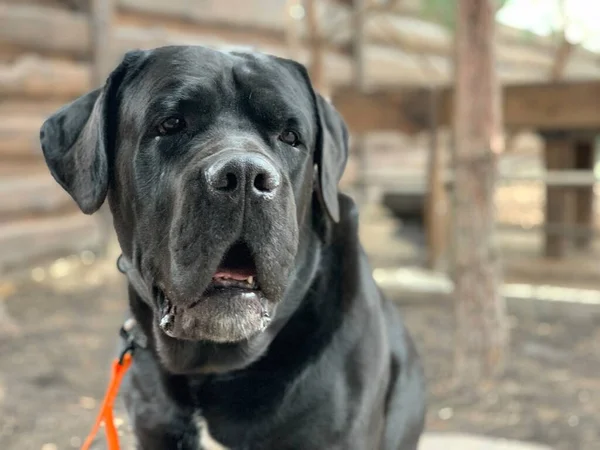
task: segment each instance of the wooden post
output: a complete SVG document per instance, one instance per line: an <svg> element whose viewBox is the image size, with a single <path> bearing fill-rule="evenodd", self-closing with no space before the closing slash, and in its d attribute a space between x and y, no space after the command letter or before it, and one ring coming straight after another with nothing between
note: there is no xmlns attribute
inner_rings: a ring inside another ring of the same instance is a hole
<svg viewBox="0 0 600 450"><path fill-rule="evenodd" d="M495 214L494 197L497 175L497 157L503 150L501 97L495 62L495 0L457 0L455 86L454 124L455 206L453 213L455 301L457 327L454 365L456 381L464 385L472 386L483 378L503 372L508 342L508 331L505 302L500 292L499 256L494 245Z"/></svg>
<svg viewBox="0 0 600 450"><path fill-rule="evenodd" d="M321 33L318 17L317 4L317 0L305 0L307 18L308 20L309 43L310 49L310 56L309 71L313 85L317 91L321 91L324 86L324 75L323 50L320 37Z"/></svg>
<svg viewBox="0 0 600 450"><path fill-rule="evenodd" d="M572 188L560 186L546 186L546 194L545 221L547 225L565 226L569 224L573 215L572 209L574 206L572 201L568 201L572 198ZM554 133L552 134L545 134L545 162L547 170L563 170L571 168L572 154L572 145L571 141L566 134L560 133ZM569 239L563 234L550 228L546 230L545 239L545 256L549 258L563 258L567 252Z"/></svg>
<svg viewBox="0 0 600 450"><path fill-rule="evenodd" d="M427 238L427 266L433 270L439 270L443 254L446 248L446 235L448 220L446 215L447 209L446 189L444 185L444 170L442 154L438 140L437 106L439 93L436 88L432 87L429 92L430 145L429 154L425 211L425 222Z"/></svg>
<svg viewBox="0 0 600 450"><path fill-rule="evenodd" d="M594 185L584 187L579 187L575 189L575 222L578 226L590 228L590 229L574 239L575 248L588 250L591 246L593 234L594 220ZM585 171L593 172L595 161L595 147L593 139L576 141L574 145L574 161L575 169Z"/></svg>
<svg viewBox="0 0 600 450"><path fill-rule="evenodd" d="M111 30L113 18L115 10L115 0L91 0L89 16L90 26L90 41L92 45L91 52L92 84L95 88L103 85L112 68L113 62L111 56ZM100 209L97 214L101 237L100 250L101 256L108 256L110 253L117 252L119 248L113 228L112 214L106 202Z"/></svg>
<svg viewBox="0 0 600 450"><path fill-rule="evenodd" d="M364 51L365 53L365 30L366 0L353 0L352 23L353 80L354 88L360 92L364 92L366 79L365 74ZM354 139L353 149L357 160L357 199L359 204L366 204L368 200L368 158L366 144L366 135L363 133L353 135Z"/></svg>
<svg viewBox="0 0 600 450"><path fill-rule="evenodd" d="M112 68L114 62L111 57L111 53L112 35L111 30L113 18L115 10L115 0L91 0L90 11L90 28L92 48L91 56L92 68L92 83L94 87L100 86L104 83Z"/></svg>
<svg viewBox="0 0 600 450"><path fill-rule="evenodd" d="M288 52L288 57L291 59L298 59L301 47L299 31L299 25L301 22L301 11L303 7L301 0L287 0L286 5L286 12L285 16L286 22L286 40Z"/></svg>

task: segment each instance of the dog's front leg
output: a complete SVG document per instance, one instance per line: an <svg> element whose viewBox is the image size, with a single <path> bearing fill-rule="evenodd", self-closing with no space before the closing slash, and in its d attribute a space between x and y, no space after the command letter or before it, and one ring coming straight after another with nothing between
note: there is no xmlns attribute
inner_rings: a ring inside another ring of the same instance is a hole
<svg viewBox="0 0 600 450"><path fill-rule="evenodd" d="M127 412L139 450L203 450L200 444L202 424L193 410L182 408L174 402L166 392L151 364L144 364L142 354L137 352L132 369L125 378L122 392Z"/></svg>

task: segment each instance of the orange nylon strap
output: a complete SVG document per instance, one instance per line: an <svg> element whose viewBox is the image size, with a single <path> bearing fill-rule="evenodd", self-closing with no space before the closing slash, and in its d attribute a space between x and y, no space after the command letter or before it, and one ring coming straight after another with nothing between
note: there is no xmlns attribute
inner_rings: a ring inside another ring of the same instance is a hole
<svg viewBox="0 0 600 450"><path fill-rule="evenodd" d="M132 357L130 352L126 352L121 359L115 359L112 364L112 369L110 381L102 404L94 426L80 450L88 450L95 438L103 422L109 450L119 450L120 448L117 430L114 423L113 412L113 408L114 402L118 394L119 388L123 378L130 366L132 361Z"/></svg>

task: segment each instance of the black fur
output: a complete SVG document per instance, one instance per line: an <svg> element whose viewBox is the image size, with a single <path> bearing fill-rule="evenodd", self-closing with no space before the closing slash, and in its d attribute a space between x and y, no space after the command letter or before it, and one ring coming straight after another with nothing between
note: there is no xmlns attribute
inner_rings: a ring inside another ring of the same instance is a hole
<svg viewBox="0 0 600 450"><path fill-rule="evenodd" d="M416 351L394 307L379 293L358 238L358 212L351 199L337 192L348 154L348 132L338 112L312 89L305 67L291 61L255 53L224 53L203 48L182 46L130 52L103 87L86 95L52 115L42 127L41 138L45 158L53 176L87 214L95 212L107 197L123 253L133 264L151 295L143 298L130 288L130 309L148 337L149 349L136 352L125 395L131 421L141 449L199 449L197 418L202 415L215 439L234 450L351 449L415 450L424 424L425 396L423 375ZM242 241L254 258L261 295L247 302L241 296L210 297L205 291L227 250ZM170 135L159 134L165 119L175 116L186 126ZM278 140L283 130L293 130L300 138L297 146ZM168 309L175 323L167 329L158 325Z"/></svg>

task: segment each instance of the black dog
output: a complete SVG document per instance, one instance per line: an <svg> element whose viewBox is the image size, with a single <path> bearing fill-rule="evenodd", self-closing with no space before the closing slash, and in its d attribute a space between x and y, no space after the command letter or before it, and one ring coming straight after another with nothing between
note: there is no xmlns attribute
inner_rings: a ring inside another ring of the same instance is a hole
<svg viewBox="0 0 600 450"><path fill-rule="evenodd" d="M357 208L337 187L348 157L348 135L345 125L332 106L313 91L305 67L292 61L256 53L224 53L200 47L179 47L129 52L103 88L90 92L55 113L42 125L41 144L51 173L87 215L95 212L108 197L122 251L138 274L147 295L130 287L130 309L148 340L148 348L136 352L125 395L128 411L141 449L200 449L197 419L202 416L214 438L230 449L308 449L415 450L424 424L425 394L422 370L412 342L392 305L379 292L358 239Z"/></svg>

